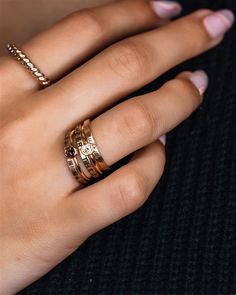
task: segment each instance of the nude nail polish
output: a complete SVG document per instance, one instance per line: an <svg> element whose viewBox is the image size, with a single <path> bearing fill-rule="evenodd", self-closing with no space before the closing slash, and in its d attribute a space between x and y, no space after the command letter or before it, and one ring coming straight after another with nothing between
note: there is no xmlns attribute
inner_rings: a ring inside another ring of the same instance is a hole
<svg viewBox="0 0 236 295"><path fill-rule="evenodd" d="M166 144L166 135L162 135L159 139L165 147Z"/></svg>
<svg viewBox="0 0 236 295"><path fill-rule="evenodd" d="M199 91L202 96L205 92L208 86L208 77L205 71L199 70L194 72L189 75L189 79L196 87Z"/></svg>
<svg viewBox="0 0 236 295"><path fill-rule="evenodd" d="M209 15L205 17L204 22L203 20L204 25L210 36L214 39L215 39L224 35L232 26L235 20L235 18L234 13L230 10L225 10L227 9L223 10L220 10Z"/></svg>
<svg viewBox="0 0 236 295"><path fill-rule="evenodd" d="M151 6L156 14L162 19L169 19L174 17L180 14L182 10L182 7L178 2L174 1L150 1Z"/></svg>

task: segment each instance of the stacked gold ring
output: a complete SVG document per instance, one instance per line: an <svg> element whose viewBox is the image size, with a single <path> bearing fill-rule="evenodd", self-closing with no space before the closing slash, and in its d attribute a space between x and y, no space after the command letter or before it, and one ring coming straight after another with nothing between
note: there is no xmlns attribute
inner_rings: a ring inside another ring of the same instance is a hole
<svg viewBox="0 0 236 295"><path fill-rule="evenodd" d="M32 75L32 76L38 80L38 81L44 88L50 85L51 83L51 82L40 70L27 56L23 51L14 44L7 44L7 49L11 55L17 59Z"/></svg>
<svg viewBox="0 0 236 295"><path fill-rule="evenodd" d="M92 162L90 156L91 152L93 147L89 145L85 142L84 137L82 133L82 125L80 125L76 127L75 132L75 136L74 141L75 139L75 145L79 152L79 154L82 160L85 167L92 177L97 178L99 175Z"/></svg>
<svg viewBox="0 0 236 295"><path fill-rule="evenodd" d="M74 128L72 131L67 132L64 142L64 146L65 154L68 166L73 175L79 183L84 184L88 183L91 178L97 178L104 173L104 171L111 169L105 162L97 146L94 138L91 132L90 124L90 120L88 119Z"/></svg>
<svg viewBox="0 0 236 295"><path fill-rule="evenodd" d="M90 156L95 165L96 170L101 174L103 173L103 171L109 170L109 168L107 164L106 164L99 151L95 142L95 140L93 136L92 135L90 125L90 120L85 120L82 127L82 133L84 136L84 138L88 145L94 146L93 147L93 151Z"/></svg>
<svg viewBox="0 0 236 295"><path fill-rule="evenodd" d="M66 158L67 163L70 170L72 174L80 184L86 184L89 179L82 170L77 160L77 150L75 149L71 140L72 136L72 132L68 132L65 137L64 142L64 146Z"/></svg>

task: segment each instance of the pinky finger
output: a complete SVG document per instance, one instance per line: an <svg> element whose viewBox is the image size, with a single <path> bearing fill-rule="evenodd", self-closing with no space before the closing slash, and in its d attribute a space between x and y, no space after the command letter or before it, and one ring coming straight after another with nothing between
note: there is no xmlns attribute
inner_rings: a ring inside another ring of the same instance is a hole
<svg viewBox="0 0 236 295"><path fill-rule="evenodd" d="M131 213L140 207L146 200L159 180L163 172L165 163L165 152L163 144L159 140L136 152L130 162L111 174L106 178L88 187L74 193L67 198L63 199L59 206L60 218L63 227L70 242L75 246L79 244L92 234L113 223Z"/></svg>

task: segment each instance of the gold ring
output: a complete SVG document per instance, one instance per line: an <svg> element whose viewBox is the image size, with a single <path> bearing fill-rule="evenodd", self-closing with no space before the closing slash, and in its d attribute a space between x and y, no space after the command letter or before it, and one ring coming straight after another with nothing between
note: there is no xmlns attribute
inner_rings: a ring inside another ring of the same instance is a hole
<svg viewBox="0 0 236 295"><path fill-rule="evenodd" d="M64 142L64 149L67 163L70 170L72 174L80 184L86 184L90 178L86 176L84 172L82 170L76 158L77 152L76 148L72 145L71 138L71 132L68 132L65 137Z"/></svg>
<svg viewBox="0 0 236 295"><path fill-rule="evenodd" d="M89 153L89 155L93 160L96 164L97 170L100 171L105 171L110 169L108 165L105 162L97 146L94 138L91 132L91 123L89 119L85 120L82 126L82 136L83 136L85 141L87 144L87 146L90 146L92 151L92 152Z"/></svg>
<svg viewBox="0 0 236 295"><path fill-rule="evenodd" d="M97 146L94 138L91 132L90 124L90 120L86 120L81 124L77 125L72 131L68 131L65 136L64 143L64 149L67 162L70 170L75 178L82 184L86 184L92 178L96 178L103 174L103 172L110 169L110 168L105 162Z"/></svg>
<svg viewBox="0 0 236 295"><path fill-rule="evenodd" d="M81 158L83 162L85 167L92 177L97 178L99 175L90 157L88 156L92 153L93 147L89 145L84 141L82 133L82 126L81 124L75 128L74 137L76 147L79 152Z"/></svg>
<svg viewBox="0 0 236 295"><path fill-rule="evenodd" d="M32 75L33 77L37 79L37 80L44 88L50 85L51 83L51 82L39 69L27 56L25 53L14 44L7 44L7 49L11 55L15 57Z"/></svg>

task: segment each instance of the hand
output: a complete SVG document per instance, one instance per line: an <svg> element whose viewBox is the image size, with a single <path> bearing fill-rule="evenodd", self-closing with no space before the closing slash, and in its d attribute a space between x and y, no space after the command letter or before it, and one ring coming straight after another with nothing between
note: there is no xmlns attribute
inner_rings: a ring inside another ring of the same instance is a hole
<svg viewBox="0 0 236 295"><path fill-rule="evenodd" d="M39 90L37 81L31 77L22 65L10 56L2 57L0 61L0 96L1 118L0 124L1 182L0 211L0 254L0 293L4 295L13 294L45 274L82 244L90 235L129 214L141 206L161 177L165 162L164 145L158 139L176 126L190 115L200 104L207 85L207 75L202 71L182 73L154 92L127 100L112 108L110 107L122 98L151 81L181 62L207 50L218 44L232 24L233 16L231 12L226 10L215 13L209 10L201 10L172 22L165 19L180 12L180 6L172 2L151 2L140 0L124 0L102 7L74 13L58 23L53 27L25 43L21 48L48 77L56 83L43 90ZM81 189L67 168L63 148L63 140L66 131L71 129L79 122L92 117L92 132L103 157L108 165L112 165L127 155L136 152L130 162L112 173L104 179ZM108 47L97 55L93 56L104 47Z"/></svg>

